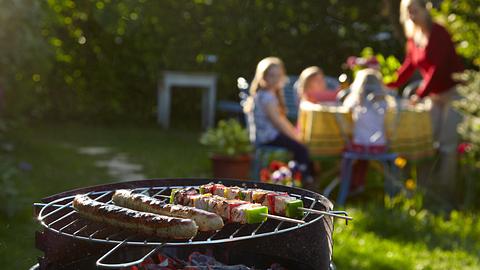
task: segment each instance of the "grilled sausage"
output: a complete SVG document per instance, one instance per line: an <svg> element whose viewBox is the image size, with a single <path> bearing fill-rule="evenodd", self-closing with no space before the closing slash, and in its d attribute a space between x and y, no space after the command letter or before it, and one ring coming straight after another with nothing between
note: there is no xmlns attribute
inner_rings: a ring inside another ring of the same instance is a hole
<svg viewBox="0 0 480 270"><path fill-rule="evenodd" d="M222 229L224 225L222 218L218 215L214 213L192 207L165 203L157 199L145 195L132 193L131 191L125 190L117 190L112 197L113 202L117 205L139 211L146 212L175 217L193 219L198 226L200 231L209 231Z"/></svg>
<svg viewBox="0 0 480 270"><path fill-rule="evenodd" d="M91 199L85 195L77 195L73 201L73 207L83 216L92 220L106 223L114 226L123 228L146 234L153 235L163 238L174 239L190 239L196 235L198 227L193 220L170 217L160 215L151 213L146 213L125 208L114 205L105 204Z"/></svg>

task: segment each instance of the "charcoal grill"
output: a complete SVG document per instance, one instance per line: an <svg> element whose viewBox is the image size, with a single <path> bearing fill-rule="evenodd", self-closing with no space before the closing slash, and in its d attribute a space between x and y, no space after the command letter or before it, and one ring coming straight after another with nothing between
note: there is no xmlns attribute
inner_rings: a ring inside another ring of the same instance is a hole
<svg viewBox="0 0 480 270"><path fill-rule="evenodd" d="M104 185L74 190L45 198L42 203L36 204L37 219L44 228L43 232L37 232L37 246L46 253L40 260L40 269L49 269L53 261L72 260L72 254L63 254L57 250L62 247L49 248L49 243L57 246L59 239L74 246L78 251L83 246L88 245L88 254L100 252L96 257L96 267L116 269L137 265L159 250L181 250L188 251L209 248L227 250L245 251L251 254L280 257L298 262L299 269L328 269L331 261L333 245L332 235L333 229L333 220L330 216L307 213L303 216L304 224L297 224L269 219L265 222L258 224L227 224L220 230L213 232L200 232L193 238L185 241L162 239L137 234L127 231L120 231L115 228L83 219L72 207L72 201L76 194L84 193L93 199L101 202L112 203L111 197L116 189L129 189L139 193L147 194L161 200L168 201L171 190L177 188L195 187L212 182L213 179L152 179ZM333 206L331 202L321 195L314 192L302 189L262 183L248 182L233 180L213 180L228 186L242 186L248 188L256 188L284 192L303 200L306 208L339 214L347 214L332 211ZM130 261L113 261L120 257L113 254L126 250L131 253L132 248L136 250L135 255L139 249L145 253ZM66 249L72 249L69 247L64 245Z"/></svg>

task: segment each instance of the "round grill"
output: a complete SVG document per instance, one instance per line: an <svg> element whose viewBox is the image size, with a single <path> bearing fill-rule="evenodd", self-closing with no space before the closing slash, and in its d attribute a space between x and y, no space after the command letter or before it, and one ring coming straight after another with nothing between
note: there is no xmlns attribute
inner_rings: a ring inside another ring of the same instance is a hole
<svg viewBox="0 0 480 270"><path fill-rule="evenodd" d="M111 244L116 244L115 248L108 252L97 262L97 266L103 266L109 268L130 265L134 263L110 265L102 264L100 261L121 246L147 246L155 248L148 255L165 246L180 246L217 244L270 236L298 230L321 220L325 216L306 212L302 220L306 222L302 224L292 223L270 219L262 223L256 224L247 224L227 223L221 230L210 232L198 232L194 238L187 240L181 240L163 239L153 236L140 235L128 230L123 230L97 222L93 222L81 217L73 207L72 202L76 194L82 193L97 201L105 203L112 204L111 198L116 189L129 189L136 193L141 193L168 202L172 189L187 188L192 187L197 188L201 185L212 182L211 179L170 179L160 180L153 180L135 181L82 189L55 195L47 204L43 204L38 214L38 220L46 229L60 235L92 242ZM301 199L304 203L304 207L324 211L330 211L333 206L327 199L317 193L301 189L269 184L232 180L212 181L228 186L238 186L248 188L259 188L274 191L286 192L291 196Z"/></svg>
<svg viewBox="0 0 480 270"><path fill-rule="evenodd" d="M297 224L269 219L265 222L257 224L244 224L228 223L220 230L212 232L200 232L192 239L185 241L177 241L169 239L162 239L139 235L134 235L128 231L119 232L117 229L110 226L87 220L80 216L72 206L74 195L57 199L45 205L40 211L38 219L42 225L53 232L67 236L85 240L98 242L119 243L128 239L124 244L131 245L149 246L168 245L175 246L182 245L211 244L228 242L277 234L297 229L310 223L322 218L324 216L306 213L302 220L307 222L304 224ZM133 189L134 192L146 194L168 203L170 193L172 189L193 187L198 188L198 186L173 186L169 187L141 187ZM95 200L109 204L112 204L111 197L115 190L105 190L103 191L96 191L87 193L89 197ZM297 194L289 193L292 196L300 198L304 201L304 206L313 209L324 210L324 206L319 203L318 199Z"/></svg>

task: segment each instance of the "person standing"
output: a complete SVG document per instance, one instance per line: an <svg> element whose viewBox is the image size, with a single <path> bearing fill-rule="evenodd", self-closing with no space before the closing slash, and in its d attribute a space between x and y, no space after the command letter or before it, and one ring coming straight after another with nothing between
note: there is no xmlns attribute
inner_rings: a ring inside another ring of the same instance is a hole
<svg viewBox="0 0 480 270"><path fill-rule="evenodd" d="M456 173L456 150L458 142L457 126L461 120L461 115L452 108L451 101L459 98L456 89L456 83L452 77L453 73L464 71L464 67L456 51L450 35L444 27L432 20L426 1L422 0L402 0L400 6L400 21L404 28L405 35L407 39L405 60L397 72L398 80L387 85L391 88L397 88L407 82L417 68L424 79L410 100L412 104L417 104L422 98L429 98L431 102L431 113L433 138L439 154L438 167L434 171L435 175L430 179L436 179L438 186L444 195L452 194L452 188L454 188Z"/></svg>

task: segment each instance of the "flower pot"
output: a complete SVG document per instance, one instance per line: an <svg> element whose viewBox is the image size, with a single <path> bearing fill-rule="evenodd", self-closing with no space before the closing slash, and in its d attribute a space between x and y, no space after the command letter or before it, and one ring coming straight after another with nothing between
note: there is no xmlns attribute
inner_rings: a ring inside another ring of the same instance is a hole
<svg viewBox="0 0 480 270"><path fill-rule="evenodd" d="M247 154L239 156L233 156L215 155L215 154L210 157L212 163L213 175L216 178L223 178L240 179L244 180L251 179L250 175L251 161L251 156Z"/></svg>

